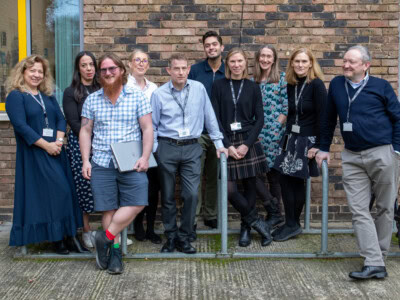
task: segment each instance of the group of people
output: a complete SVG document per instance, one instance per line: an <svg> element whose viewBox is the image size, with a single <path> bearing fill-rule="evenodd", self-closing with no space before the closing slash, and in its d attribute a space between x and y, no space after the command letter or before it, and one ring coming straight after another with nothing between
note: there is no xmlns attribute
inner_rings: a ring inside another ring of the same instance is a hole
<svg viewBox="0 0 400 300"><path fill-rule="evenodd" d="M6 109L16 134L17 152L14 216L9 245L19 246L47 240L53 242L57 253L66 254L70 251L87 252L87 248L95 247L97 265L111 274L123 273L120 232L133 221L136 240L162 244L162 238L153 231L160 192L161 196L162 218L166 240L161 249L165 254L176 250L189 254L197 253L195 246L197 224L202 210L205 226L217 229L217 163L222 152L228 157L228 200L241 216L239 246L246 247L251 243L251 228L260 235L262 246L285 241L302 233L300 218L305 201L306 178L319 175L318 166L325 160L330 161L329 150L338 116L345 146L342 156L343 180L361 253L365 260L362 272L350 272L350 277L359 279L387 277L384 260L389 247L394 202L396 198L400 152L400 105L389 82L368 75L371 58L367 48L353 45L345 54L343 64L344 76L338 76L330 84L328 94L323 81L323 73L313 53L305 48L294 50L287 63L286 73L281 71L277 52L273 46L263 45L256 54L252 79L248 75L248 57L241 48L231 48L223 62L221 55L224 49L221 37L215 31L208 31L202 38L206 59L190 67L184 54L171 54L166 69L171 79L160 87L144 77L150 65L150 56L138 48L130 54L128 68L116 54L103 54L97 63L93 53L82 51L76 58L72 84L64 91L63 106L65 119L53 94L53 84L47 60L35 54L19 62L9 77ZM142 155L132 166L133 171L119 172L110 145L130 141L142 141ZM89 214L95 211L102 212L102 230L90 231ZM176 174L180 179L182 207L179 227L177 222L176 187ZM371 191L375 193L377 212L375 224L369 209ZM257 195L268 213L265 219L259 215L256 206ZM152 152L159 166L149 169L149 158ZM63 146L67 122L70 127L66 152ZM78 228L83 227L82 244L76 236ZM286 217L282 217L281 199ZM146 231L142 224L146 215Z"/></svg>

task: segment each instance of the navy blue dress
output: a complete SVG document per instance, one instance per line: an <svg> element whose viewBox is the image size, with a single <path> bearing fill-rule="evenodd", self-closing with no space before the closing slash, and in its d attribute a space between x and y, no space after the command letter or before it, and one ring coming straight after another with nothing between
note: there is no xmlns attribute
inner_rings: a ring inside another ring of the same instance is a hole
<svg viewBox="0 0 400 300"><path fill-rule="evenodd" d="M45 121L43 111L41 107L30 94L14 90L8 96L6 100L6 111L14 128L17 146L16 161L15 190L13 221L9 242L9 246L18 246L45 241L57 241L62 240L64 236L75 236L77 228L82 227L82 215L78 205L77 198L73 184L71 171L64 148L59 156L51 156L41 148L33 145L40 137L50 142L55 142L57 131L66 131L66 122L55 98L41 94L46 108L50 127L53 131L53 137L42 137Z"/></svg>

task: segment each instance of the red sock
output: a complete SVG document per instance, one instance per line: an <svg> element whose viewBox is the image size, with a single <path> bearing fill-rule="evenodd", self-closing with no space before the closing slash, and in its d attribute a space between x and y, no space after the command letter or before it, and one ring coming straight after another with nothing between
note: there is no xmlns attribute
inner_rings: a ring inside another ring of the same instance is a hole
<svg viewBox="0 0 400 300"><path fill-rule="evenodd" d="M113 241L115 237L107 228L106 233L106 235L108 239L112 241L112 239Z"/></svg>

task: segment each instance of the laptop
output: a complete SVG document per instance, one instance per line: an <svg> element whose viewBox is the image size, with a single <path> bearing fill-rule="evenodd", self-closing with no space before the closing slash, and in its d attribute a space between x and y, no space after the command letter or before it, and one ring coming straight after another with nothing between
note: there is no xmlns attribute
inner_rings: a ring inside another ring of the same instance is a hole
<svg viewBox="0 0 400 300"><path fill-rule="evenodd" d="M141 157L142 153L142 141L132 141L128 142L115 143L111 144L112 152L116 160L119 172L124 172L133 171L133 168L137 160ZM149 159L149 168L157 167L157 163L152 152Z"/></svg>

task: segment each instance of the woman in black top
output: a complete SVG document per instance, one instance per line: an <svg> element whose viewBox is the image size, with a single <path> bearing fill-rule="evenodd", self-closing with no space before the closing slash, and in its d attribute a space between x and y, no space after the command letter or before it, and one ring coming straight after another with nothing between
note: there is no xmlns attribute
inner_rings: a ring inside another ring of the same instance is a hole
<svg viewBox="0 0 400 300"><path fill-rule="evenodd" d="M285 209L285 224L273 232L274 241L285 241L300 234L302 230L300 223L300 216L302 212L305 201L306 179L312 176L319 176L315 156L319 149L320 129L320 118L327 100L327 92L323 80L323 75L320 67L312 52L307 49L302 48L295 51L291 56L287 67L286 76L288 87L288 101L289 109L287 121L286 131L280 145L280 153L275 161L274 166L281 174L281 179L282 197Z"/></svg>
<svg viewBox="0 0 400 300"><path fill-rule="evenodd" d="M212 90L212 101L219 124L224 137L224 146L229 149L228 166L228 198L231 203L240 213L243 221L246 225L255 229L262 237L262 246L269 245L272 240L269 227L264 220L258 217L256 206L256 176L268 171L265 155L257 138L264 123L261 90L257 84L247 79L247 58L243 50L239 48L233 48L228 53L226 60L225 78L215 81ZM244 188L244 194L239 193L237 187L237 180L241 180ZM241 237L246 230L242 228Z"/></svg>
<svg viewBox="0 0 400 300"><path fill-rule="evenodd" d="M63 106L64 112L67 122L71 129L68 134L68 140L67 153L70 162L77 194L80 206L83 212L84 225L82 238L83 242L86 247L93 247L90 236L91 235L89 223L89 213L94 212L93 198L90 186L90 181L84 179L81 172L82 166L82 162L79 144L79 133L81 126L81 114L83 105L85 100L90 93L98 90L100 86L96 79L97 69L95 57L91 52L83 51L76 56L75 61L73 79L71 85L65 89L63 97Z"/></svg>

